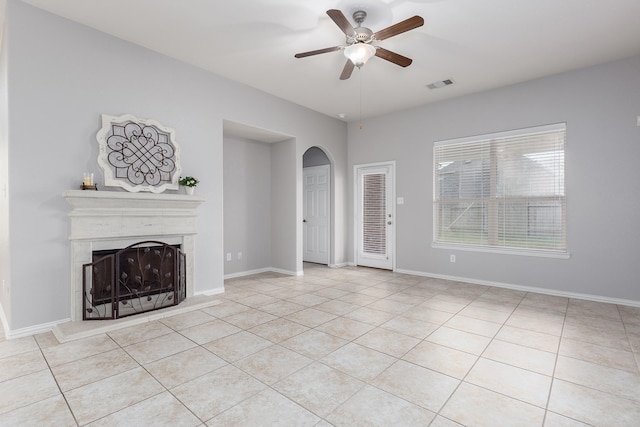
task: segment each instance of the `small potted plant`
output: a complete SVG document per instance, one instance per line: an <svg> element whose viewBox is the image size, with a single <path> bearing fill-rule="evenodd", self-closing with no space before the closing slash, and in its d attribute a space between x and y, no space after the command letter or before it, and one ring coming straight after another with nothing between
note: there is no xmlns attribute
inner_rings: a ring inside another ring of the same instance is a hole
<svg viewBox="0 0 640 427"><path fill-rule="evenodd" d="M195 194L194 193L195 188L199 182L200 181L195 178L190 176L185 176L187 177L181 177L179 181L180 185L185 187L186 194L191 195Z"/></svg>

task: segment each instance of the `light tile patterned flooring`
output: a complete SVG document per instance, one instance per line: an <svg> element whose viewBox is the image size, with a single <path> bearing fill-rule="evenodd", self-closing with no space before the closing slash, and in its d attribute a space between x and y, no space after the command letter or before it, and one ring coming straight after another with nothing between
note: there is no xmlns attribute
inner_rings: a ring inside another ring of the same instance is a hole
<svg viewBox="0 0 640 427"><path fill-rule="evenodd" d="M223 304L60 345L51 333L0 342L0 426L108 426L228 426L237 425L330 426L376 425L385 426L640 426L640 309L425 278L365 268L332 269L305 263L305 277L264 274L227 281Z"/></svg>

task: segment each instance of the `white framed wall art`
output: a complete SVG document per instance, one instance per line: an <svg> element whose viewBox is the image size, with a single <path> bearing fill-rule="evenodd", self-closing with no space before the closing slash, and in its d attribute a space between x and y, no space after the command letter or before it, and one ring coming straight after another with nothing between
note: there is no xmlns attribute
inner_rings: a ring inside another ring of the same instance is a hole
<svg viewBox="0 0 640 427"><path fill-rule="evenodd" d="M104 186L120 187L130 192L148 191L154 193L160 193L166 190L177 190L179 186L179 180L182 169L180 163L180 148L175 140L175 130L165 126L155 120L141 119L129 114L120 116L113 116L102 113L102 126L96 136L99 146L98 164L104 173Z"/></svg>

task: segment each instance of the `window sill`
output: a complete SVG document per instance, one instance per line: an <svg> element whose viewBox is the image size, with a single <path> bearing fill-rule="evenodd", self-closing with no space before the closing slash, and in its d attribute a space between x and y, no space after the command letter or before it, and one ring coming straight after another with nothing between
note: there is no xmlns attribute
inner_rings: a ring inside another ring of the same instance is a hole
<svg viewBox="0 0 640 427"><path fill-rule="evenodd" d="M536 257L562 259L569 259L572 255L568 252L548 250L523 249L496 247L491 247L470 245L458 244L438 243L432 242L432 248L437 249L441 249L466 251L501 254L506 255L512 255Z"/></svg>

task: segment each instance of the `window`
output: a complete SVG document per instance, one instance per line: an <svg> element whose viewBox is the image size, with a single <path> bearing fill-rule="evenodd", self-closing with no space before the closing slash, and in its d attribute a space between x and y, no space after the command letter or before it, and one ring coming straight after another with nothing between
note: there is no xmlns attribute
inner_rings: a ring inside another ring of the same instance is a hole
<svg viewBox="0 0 640 427"><path fill-rule="evenodd" d="M565 163L566 127L564 123L480 136L436 142L434 146L434 246L440 245L486 249L523 251L534 253L554 252L566 254L566 200L564 176Z"/></svg>

